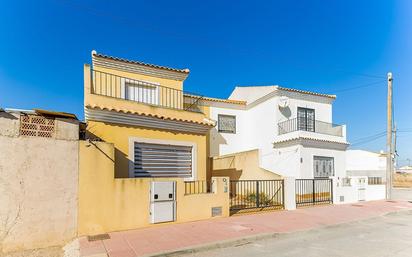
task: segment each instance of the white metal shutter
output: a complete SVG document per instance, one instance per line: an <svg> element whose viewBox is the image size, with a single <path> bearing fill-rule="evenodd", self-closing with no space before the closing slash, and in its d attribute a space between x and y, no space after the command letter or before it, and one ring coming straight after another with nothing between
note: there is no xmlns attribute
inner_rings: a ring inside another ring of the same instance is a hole
<svg viewBox="0 0 412 257"><path fill-rule="evenodd" d="M192 175L192 146L167 145L143 143L135 142L134 147L134 173L135 177L187 177Z"/></svg>

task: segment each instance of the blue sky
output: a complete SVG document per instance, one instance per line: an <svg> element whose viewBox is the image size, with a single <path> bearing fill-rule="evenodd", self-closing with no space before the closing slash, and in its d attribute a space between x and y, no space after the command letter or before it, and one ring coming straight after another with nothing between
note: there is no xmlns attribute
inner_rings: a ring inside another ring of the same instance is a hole
<svg viewBox="0 0 412 257"><path fill-rule="evenodd" d="M210 96L226 98L236 85L259 85L276 84L284 86L327 93L336 93L338 97L334 105L334 122L348 124L348 141L361 143L352 147L378 151L385 148L385 136L370 142L365 142L386 129L386 73L391 70L394 74L395 118L399 128L398 147L400 164L406 164L406 158L412 158L412 121L411 117L412 83L412 1L325 1L321 0L303 1L226 1L103 1L45 0L41 1L1 1L0 9L0 107L29 108L40 108L73 112L83 119L83 63L90 63L90 53L92 49L111 55L179 68L189 68L191 73L185 84L185 90Z"/></svg>

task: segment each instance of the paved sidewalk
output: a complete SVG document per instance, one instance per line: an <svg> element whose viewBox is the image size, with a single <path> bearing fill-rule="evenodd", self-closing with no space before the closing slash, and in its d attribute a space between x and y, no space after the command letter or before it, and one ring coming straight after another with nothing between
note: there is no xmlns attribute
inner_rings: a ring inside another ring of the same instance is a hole
<svg viewBox="0 0 412 257"><path fill-rule="evenodd" d="M110 233L111 239L89 242L84 238L80 238L80 246L81 256L92 256L98 254L106 254L111 257L125 257L148 256L160 253L171 252L183 249L187 249L224 242L233 241L237 239L262 235L278 234L300 231L366 219L402 210L412 210L412 203L405 201L396 201L392 202L382 201L376 201L354 204L310 207L293 211L277 211L224 218L219 218L187 223L167 225L141 229Z"/></svg>

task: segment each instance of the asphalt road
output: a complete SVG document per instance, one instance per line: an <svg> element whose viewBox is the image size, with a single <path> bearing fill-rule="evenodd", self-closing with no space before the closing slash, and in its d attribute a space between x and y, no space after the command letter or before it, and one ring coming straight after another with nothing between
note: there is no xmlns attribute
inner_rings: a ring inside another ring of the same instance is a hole
<svg viewBox="0 0 412 257"><path fill-rule="evenodd" d="M405 200L412 201L412 188L394 188L392 191L392 198L398 200Z"/></svg>
<svg viewBox="0 0 412 257"><path fill-rule="evenodd" d="M184 255L186 257L220 257L229 256L244 257L248 256L259 257L271 257L275 256L296 257L331 257L338 256L363 257L367 256L380 257L412 257L412 211L404 211L359 222L346 224L304 232L294 233L276 238L272 238L248 243L231 247Z"/></svg>

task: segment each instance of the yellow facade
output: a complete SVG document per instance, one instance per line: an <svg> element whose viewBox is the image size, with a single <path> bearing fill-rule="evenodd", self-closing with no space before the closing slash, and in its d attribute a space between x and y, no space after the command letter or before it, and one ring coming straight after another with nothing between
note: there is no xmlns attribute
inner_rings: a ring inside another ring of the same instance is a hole
<svg viewBox="0 0 412 257"><path fill-rule="evenodd" d="M144 126L128 125L117 118L118 123L96 118L88 119L86 115L87 127L87 135L93 140L80 142L79 157L80 172L79 177L79 205L78 228L79 235L89 235L137 228L153 225L149 221L150 214L149 210L150 202L150 181L176 181L177 185L176 209L177 213L176 222L182 222L212 218L212 207L222 207L222 212L220 216L229 216L228 177L211 178L207 171L209 166L208 159L208 135L206 131L214 126L214 122L207 119L208 107L203 108L204 113L188 111L184 110L183 79L173 79L173 74L155 74L151 76L147 75L148 71L153 72L153 66L149 67L141 73L137 72L131 72L132 67L127 63L119 65L113 61L116 68L105 67L94 64L93 69L88 65L84 65L84 101L85 109L105 111L113 115L127 114L139 118L156 119L156 122L179 122L185 124L200 126L206 129L199 133L190 133L180 129L170 130ZM173 177L159 178L129 178L129 169L134 157L131 146L131 140L136 138L142 140L152 140L168 142L172 141L189 143L194 146L194 161L192 171L193 175L190 179L198 181L213 180L213 188L212 193L193 194L185 194L185 179ZM126 79L131 79L159 85L159 101L157 105L141 102L126 100L120 91L125 89L123 84ZM171 108L167 108L169 93L177 95L178 101ZM158 72L175 72L166 69Z"/></svg>
<svg viewBox="0 0 412 257"><path fill-rule="evenodd" d="M97 234L144 227L151 225L149 221L149 208L150 200L149 195L150 181L165 181L173 180L177 182L177 217L176 222L184 222L212 218L211 207L222 207L222 217L229 216L228 178L223 177L213 178L214 188L213 193L185 195L185 187L183 179L179 178L124 178L122 179L114 177L115 166L114 162L115 158L115 149L113 144L101 142L93 142L81 141L79 148L79 165L80 169L79 180L79 201L78 232L80 236Z"/></svg>
<svg viewBox="0 0 412 257"><path fill-rule="evenodd" d="M114 152L115 160L115 169L117 178L124 178L128 177L129 162L133 160L129 156L129 138L137 137L139 138L154 139L167 140L182 141L195 143L197 151L196 156L196 180L206 180L206 162L207 158L206 151L206 135L197 135L193 134L177 133L170 131L150 129L146 128L129 126L125 126L117 124L108 124L103 122L91 121L88 124L88 132L96 136L106 142L110 142L114 145L115 153Z"/></svg>

